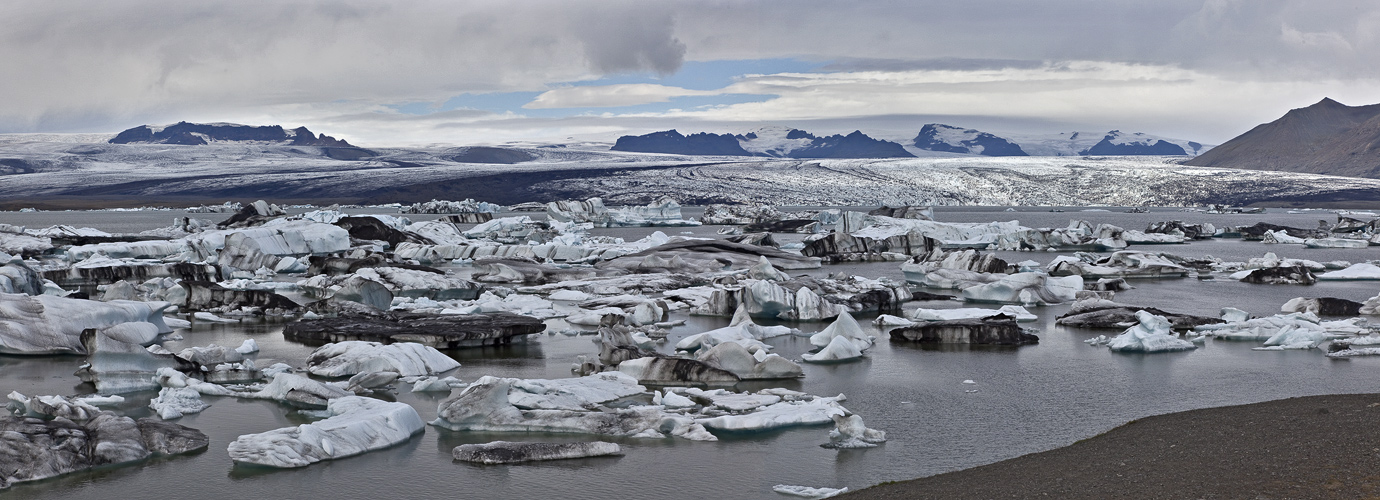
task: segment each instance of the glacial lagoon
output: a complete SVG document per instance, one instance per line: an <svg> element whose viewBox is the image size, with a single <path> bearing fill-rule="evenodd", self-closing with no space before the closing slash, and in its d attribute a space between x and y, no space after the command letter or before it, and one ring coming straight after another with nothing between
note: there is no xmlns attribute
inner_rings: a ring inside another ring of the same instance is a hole
<svg viewBox="0 0 1380 500"><path fill-rule="evenodd" d="M930 346L892 341L863 314L857 320L878 341L859 362L823 365L802 363L806 376L800 380L739 383L738 389L782 387L822 396L847 395L843 405L864 419L868 427L886 431L888 442L876 448L838 451L822 448L833 425L798 427L762 433L720 434L717 442L560 434L457 432L431 426L399 446L298 469L278 470L232 464L225 447L238 436L309 422L309 418L277 402L206 396L211 408L175 421L208 434L211 444L204 452L19 484L0 492L1 498L141 498L172 495L202 498L429 498L448 496L501 499L538 498L786 498L770 491L775 484L858 488L971 467L1070 444L1135 419L1175 411L1319 394L1380 392L1380 358L1328 359L1322 350L1253 351L1261 343L1209 339L1195 351L1129 355L1086 344L1086 339L1115 332L1056 327L1054 320L1070 308L1063 305L1027 308L1040 319L1021 325L1039 334L1040 343L1026 346ZM1245 284L1218 275L1215 279L1130 280L1134 289L1116 292L1115 301L1183 313L1217 317L1222 307L1236 307L1259 317L1277 314L1282 303L1296 297L1335 297L1361 302L1380 293L1380 281L1321 281L1312 286ZM1311 229L1336 216L1327 211L1292 214L1274 208L1263 214L1208 214L1163 208L1144 213L1065 209L939 208L935 219L945 222L1019 221L1029 227L1063 227L1071 218L1135 229L1157 221L1209 222L1219 227L1268 223ZM567 336L563 320L551 319L547 331L519 345L446 351L463 365L450 374L468 383L486 375L527 378L568 378L578 356L596 354L595 335ZM451 449L458 445L503 440L587 441L596 439L620 443L625 455L512 466L484 466L452 461ZM281 361L298 367L315 347L283 339L283 320L269 318L233 323L198 323L164 346L175 352L187 346L234 345L253 338L260 348L255 361L262 368ZM1241 262L1271 252L1287 258L1360 262L1380 258L1376 249L1311 249L1296 245L1213 239L1178 245L1137 246L1132 249ZM95 391L72 375L84 361L82 356L0 357L0 389L32 395L80 395ZM164 226L181 211L161 212L49 212L0 214L0 222L37 228L55 224L93 227L111 232L132 232ZM830 275L841 271L865 277L903 279L897 262L833 264L788 274ZM434 419L440 402L457 394L412 393L403 388L377 397L410 404L426 422ZM591 233L636 239L655 231L717 238L719 226L597 229ZM673 328L661 353L685 336L728 325L728 318L690 316L672 313L687 324ZM766 340L775 353L794 360L813 349L806 337L786 336ZM126 394L126 402L112 408L133 418L153 415L146 405L157 391ZM1049 262L1057 252L996 252L1004 260ZM999 307L948 302L908 302L904 308ZM811 333L829 323L781 323ZM385 209L350 209L351 213L390 213ZM803 235L776 235L783 244ZM224 214L195 214L198 218L223 219ZM409 215L414 221L437 216Z"/></svg>

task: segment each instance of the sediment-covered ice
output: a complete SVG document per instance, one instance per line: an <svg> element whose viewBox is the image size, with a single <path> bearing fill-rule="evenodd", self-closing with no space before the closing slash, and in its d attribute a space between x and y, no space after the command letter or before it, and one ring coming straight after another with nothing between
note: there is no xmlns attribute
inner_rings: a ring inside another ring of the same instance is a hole
<svg viewBox="0 0 1380 500"><path fill-rule="evenodd" d="M452 453L455 460L486 464L506 464L527 462L623 455L618 444L600 441L564 443L523 442L493 441L489 443L460 445L453 449Z"/></svg>

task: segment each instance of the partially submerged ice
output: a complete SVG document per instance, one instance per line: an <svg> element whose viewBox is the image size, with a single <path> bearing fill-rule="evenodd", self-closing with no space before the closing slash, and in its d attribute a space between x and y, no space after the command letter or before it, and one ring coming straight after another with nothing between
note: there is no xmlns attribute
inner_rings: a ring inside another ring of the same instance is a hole
<svg viewBox="0 0 1380 500"><path fill-rule="evenodd" d="M31 398L12 392L9 398L21 408L19 416L0 416L0 490L16 483L39 480L98 467L106 467L139 461L154 456L178 455L206 448L210 442L205 434L195 429L150 418L135 420L58 396L39 396Z"/></svg>
<svg viewBox="0 0 1380 500"><path fill-rule="evenodd" d="M229 445L228 452L233 462L280 468L302 467L321 461L348 457L392 446L406 441L423 430L424 424L414 408L404 403L390 402L356 396L346 396L330 400L326 410L331 417L316 422L254 434L242 435Z"/></svg>
<svg viewBox="0 0 1380 500"><path fill-rule="evenodd" d="M0 293L0 354L47 354L86 353L81 341L81 333L88 329L105 329L128 323L144 323L152 327L138 329L151 331L155 334L172 332L163 321L163 311L171 305L165 302L144 302L122 301L101 302L79 299L72 299L48 295L32 296L21 294ZM142 342L152 342L151 337Z"/></svg>
<svg viewBox="0 0 1380 500"><path fill-rule="evenodd" d="M1173 334L1170 322L1167 318L1143 310L1137 311L1135 315L1139 323L1107 342L1107 346L1113 351L1151 353L1191 350L1197 347L1194 343L1177 337Z"/></svg>
<svg viewBox="0 0 1380 500"><path fill-rule="evenodd" d="M494 441L489 443L460 445L451 450L455 460L489 465L609 456L618 456L623 454L618 444L600 441L564 443Z"/></svg>

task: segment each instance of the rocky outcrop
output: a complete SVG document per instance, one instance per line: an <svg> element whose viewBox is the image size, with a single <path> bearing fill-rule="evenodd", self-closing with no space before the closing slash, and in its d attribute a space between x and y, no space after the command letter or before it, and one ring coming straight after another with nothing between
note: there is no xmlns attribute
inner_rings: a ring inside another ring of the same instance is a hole
<svg viewBox="0 0 1380 500"><path fill-rule="evenodd" d="M1014 318L1003 315L997 315L986 318L928 322L894 329L890 331L891 340L924 343L945 343L999 345L1021 345L1038 343L1039 339L1037 335L1028 332L1019 326Z"/></svg>
<svg viewBox="0 0 1380 500"><path fill-rule="evenodd" d="M685 136L674 130L656 132L640 136L621 136L610 150L615 151L693 155L736 156L753 156L743 148L736 137L726 134L698 133Z"/></svg>
<svg viewBox="0 0 1380 500"><path fill-rule="evenodd" d="M337 342L360 340L384 343L401 342L414 342L439 349L447 349L508 344L522 336L545 331L545 323L535 318L507 313L494 313L463 315L435 315L404 313L382 313L374 315L343 315L338 317L304 320L289 324L284 328L283 335L290 339L309 342Z"/></svg>
<svg viewBox="0 0 1380 500"><path fill-rule="evenodd" d="M1374 146L1380 139L1380 104L1353 107L1325 98L1311 106L1291 110L1278 120L1257 126L1237 137L1189 161L1187 165L1240 169L1285 171L1372 178L1380 177L1380 149Z"/></svg>

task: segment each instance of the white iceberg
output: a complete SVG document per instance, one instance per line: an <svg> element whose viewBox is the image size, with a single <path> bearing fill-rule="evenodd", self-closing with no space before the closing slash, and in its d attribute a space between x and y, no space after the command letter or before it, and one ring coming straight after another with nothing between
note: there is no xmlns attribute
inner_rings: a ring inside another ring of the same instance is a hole
<svg viewBox="0 0 1380 500"><path fill-rule="evenodd" d="M377 342L355 341L346 341L321 346L307 356L308 371L315 375L327 377L340 377L369 372L392 371L404 376L416 376L435 375L459 367L460 363L432 347L417 343L402 342L385 345Z"/></svg>
<svg viewBox="0 0 1380 500"><path fill-rule="evenodd" d="M330 400L326 410L330 417L320 421L256 434L241 435L228 446L228 453L234 462L282 468L302 467L324 460L330 460L352 456L402 443L423 430L424 424L414 408L404 403L388 402L357 396L347 396Z"/></svg>
<svg viewBox="0 0 1380 500"><path fill-rule="evenodd" d="M1109 340L1106 345L1113 351L1122 352L1133 352L1152 353L1191 350L1197 347L1194 343L1176 337L1173 333L1168 319L1145 311L1137 311L1136 316L1140 323L1129 328L1122 334Z"/></svg>

